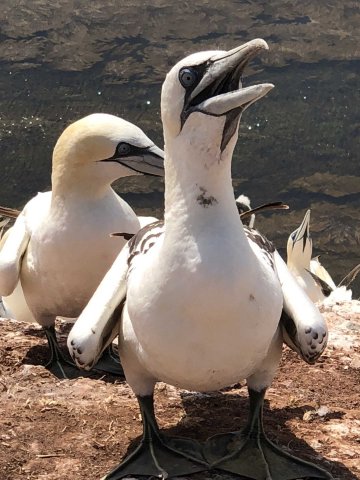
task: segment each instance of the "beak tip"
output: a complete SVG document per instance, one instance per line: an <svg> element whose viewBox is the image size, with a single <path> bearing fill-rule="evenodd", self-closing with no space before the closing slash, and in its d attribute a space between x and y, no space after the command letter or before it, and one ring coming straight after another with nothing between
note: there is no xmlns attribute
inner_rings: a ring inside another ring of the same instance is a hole
<svg viewBox="0 0 360 480"><path fill-rule="evenodd" d="M272 90L275 86L274 84L270 83L268 83L267 85L266 83L268 91Z"/></svg>
<svg viewBox="0 0 360 480"><path fill-rule="evenodd" d="M267 50L269 50L269 47L267 43L264 39L260 38L258 38L251 41L255 48L256 47L260 49Z"/></svg>
<svg viewBox="0 0 360 480"><path fill-rule="evenodd" d="M274 84L268 83L263 83L265 84L261 84L258 86L260 94L259 98L260 98L266 95L275 87Z"/></svg>

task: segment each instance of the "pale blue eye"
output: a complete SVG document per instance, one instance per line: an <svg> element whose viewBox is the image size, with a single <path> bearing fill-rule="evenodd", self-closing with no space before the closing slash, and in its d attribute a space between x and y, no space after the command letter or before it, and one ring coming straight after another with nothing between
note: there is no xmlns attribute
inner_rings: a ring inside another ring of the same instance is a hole
<svg viewBox="0 0 360 480"><path fill-rule="evenodd" d="M179 72L179 80L181 84L184 88L188 88L193 86L197 81L197 73L193 68L185 67L186 68L182 68Z"/></svg>
<svg viewBox="0 0 360 480"><path fill-rule="evenodd" d="M117 153L120 155L125 155L129 154L131 149L130 145L124 142L122 142L118 144L117 149Z"/></svg>

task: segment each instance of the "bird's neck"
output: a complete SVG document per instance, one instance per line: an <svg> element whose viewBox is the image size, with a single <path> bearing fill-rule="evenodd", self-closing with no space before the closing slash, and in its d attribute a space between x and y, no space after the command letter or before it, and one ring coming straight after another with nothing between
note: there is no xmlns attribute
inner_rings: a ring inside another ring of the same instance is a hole
<svg viewBox="0 0 360 480"><path fill-rule="evenodd" d="M298 271L301 271L305 269L310 270L310 265L312 250L309 248L305 248L304 251L300 245L296 245L292 251L288 252L288 259L289 257L288 263L291 269L294 269Z"/></svg>
<svg viewBox="0 0 360 480"><path fill-rule="evenodd" d="M111 187L110 182L102 182L98 175L94 171L96 167L90 168L79 165L74 166L70 169L68 165L58 164L53 168L51 180L52 182L52 198L55 199L58 197L78 198L89 199L98 199L104 197L112 190Z"/></svg>
<svg viewBox="0 0 360 480"><path fill-rule="evenodd" d="M165 144L165 168L166 176L165 199L165 219L167 235L171 232L172 238L184 236L186 232L192 235L215 232L219 231L236 233L245 238L235 202L231 174L231 163L232 149L227 158L214 154L208 149L196 148L193 142L179 143L176 138L170 142ZM213 151L219 151L218 147Z"/></svg>

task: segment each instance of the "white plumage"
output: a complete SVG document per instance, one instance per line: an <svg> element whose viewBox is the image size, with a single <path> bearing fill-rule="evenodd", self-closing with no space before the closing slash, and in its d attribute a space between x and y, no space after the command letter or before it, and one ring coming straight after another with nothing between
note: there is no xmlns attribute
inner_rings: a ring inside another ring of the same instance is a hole
<svg viewBox="0 0 360 480"><path fill-rule="evenodd" d="M52 172L52 191L39 194L28 202L3 240L0 253L0 290L5 308L16 319L26 321L36 321L44 327L53 327L56 316L75 317L79 315L126 241L122 238L114 238L109 236L113 231L137 232L147 219L140 220L131 208L111 187L111 183L118 178L143 172L162 175L163 153L138 127L115 116L104 114L93 114L70 125L61 135L54 149Z"/></svg>
<svg viewBox="0 0 360 480"><path fill-rule="evenodd" d="M203 52L185 58L170 71L163 85L161 106L165 143L165 224L158 223L141 230L120 253L76 323L68 338L68 346L73 359L84 368L90 368L119 328L119 350L126 377L140 403L144 427L143 440L134 453L105 478L115 480L128 474L155 475L165 478L206 469L206 464L195 441L168 438L159 433L152 408L152 396L155 382L162 381L191 390L211 391L246 378L251 396L260 406L251 413L259 419L264 392L273 379L281 354L282 337L279 323L283 308L291 315L295 304L287 291L285 301L281 284L289 273L269 242L256 231L243 229L234 199L231 177L231 161L242 111L269 91L273 86L269 84L241 88L240 76L250 58L268 45L262 40L255 40L228 52ZM326 328L318 310L293 279L300 302L305 302L306 320L299 313L295 319L294 348L301 353L310 351L309 332L314 340L312 352L306 360L311 362L320 355L326 343ZM230 465L222 463L221 453L217 452L217 468L241 474L248 468L257 468L257 460L246 466L240 461ZM262 453L258 460L264 463L263 470L270 471ZM259 428L259 420L253 420L249 429ZM306 466L309 476L318 468ZM229 450L234 449L235 442L230 441ZM279 468L284 473L284 462Z"/></svg>

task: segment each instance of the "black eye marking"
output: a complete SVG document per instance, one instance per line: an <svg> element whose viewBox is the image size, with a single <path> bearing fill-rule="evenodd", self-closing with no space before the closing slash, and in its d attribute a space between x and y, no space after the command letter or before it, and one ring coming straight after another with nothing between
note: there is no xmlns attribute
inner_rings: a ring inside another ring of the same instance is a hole
<svg viewBox="0 0 360 480"><path fill-rule="evenodd" d="M118 155L123 156L128 155L130 152L132 148L132 146L127 143L124 142L120 142L117 146L116 151Z"/></svg>
<svg viewBox="0 0 360 480"><path fill-rule="evenodd" d="M182 67L179 71L178 77L181 84L185 90L184 105L181 114L181 128L182 128L187 118L193 110L194 106L191 101L191 95L192 93L201 81L210 66L210 62L208 61L201 64L193 66ZM202 98L203 92L200 92L196 99L197 104L202 102Z"/></svg>
<svg viewBox="0 0 360 480"><path fill-rule="evenodd" d="M193 87L197 82L198 84L198 73L194 68L190 67L184 67L180 69L179 74L179 80L182 86L186 89Z"/></svg>
<svg viewBox="0 0 360 480"><path fill-rule="evenodd" d="M140 147L130 144L126 142L119 142L112 157L100 160L99 162L119 161L128 157L142 157L148 153L152 146L151 145L144 147Z"/></svg>

